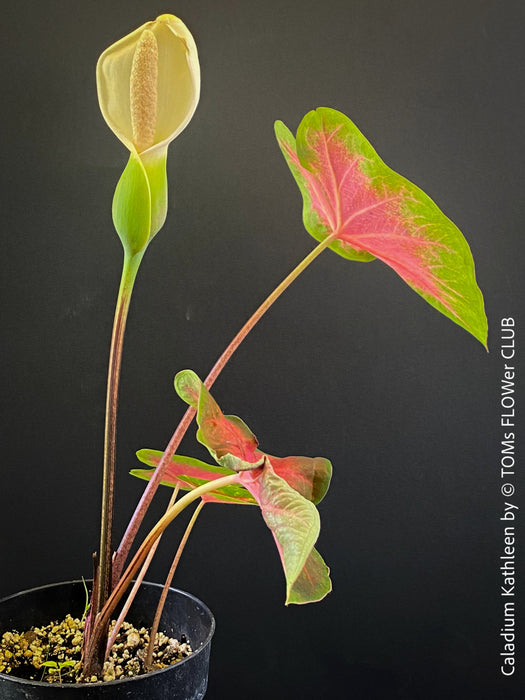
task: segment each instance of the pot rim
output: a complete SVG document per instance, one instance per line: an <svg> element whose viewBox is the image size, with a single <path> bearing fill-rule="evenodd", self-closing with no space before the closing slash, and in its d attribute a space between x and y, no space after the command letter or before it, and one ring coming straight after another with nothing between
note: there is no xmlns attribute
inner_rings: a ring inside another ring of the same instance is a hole
<svg viewBox="0 0 525 700"><path fill-rule="evenodd" d="M201 606L204 612L208 614L211 621L210 630L205 640L198 649L193 651L188 657L176 663L161 669L144 674L111 681L99 681L92 683L71 683L53 684L54 688L59 692L63 689L110 686L142 680L149 677L167 672L185 663L203 651L209 645L214 634L216 625L214 615L205 603L192 594L182 590L170 587L168 591L181 594L193 600ZM54 583L36 587L15 593L0 599L0 604L21 596L54 587L77 584L90 581L92 579L77 579L68 581ZM0 678L24 685L40 686L49 687L51 684L46 682L20 678L10 674L0 673ZM163 584L143 581L141 585L163 589Z"/></svg>

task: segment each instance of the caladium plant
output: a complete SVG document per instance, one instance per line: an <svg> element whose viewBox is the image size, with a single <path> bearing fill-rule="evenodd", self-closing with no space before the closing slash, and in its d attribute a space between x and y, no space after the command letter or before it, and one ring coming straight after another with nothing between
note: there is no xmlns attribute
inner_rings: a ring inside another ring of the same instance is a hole
<svg viewBox="0 0 525 700"><path fill-rule="evenodd" d="M275 124L276 138L303 197L303 223L318 244L267 297L226 348L204 381L188 369L176 374L175 389L188 408L164 451L140 450L137 457L149 468L133 469L132 475L149 481L119 546L113 551L112 522L118 388L124 331L134 281L146 249L163 224L167 211L167 184L165 169L168 144L188 125L199 100L200 73L195 42L182 21L170 15L163 15L110 46L102 55L97 70L99 100L106 122L130 151L130 159L117 186L113 203L113 220L124 249L124 264L112 339L107 393L101 538L83 654L85 677L99 675L111 640L106 644L109 619L135 575L141 581L164 529L187 507L198 502L167 577L164 592L168 588L186 542L204 503L258 506L274 538L286 577L286 604L319 601L331 591L330 571L315 548L321 526L316 506L327 492L333 468L327 458L277 457L260 449L257 438L240 418L222 412L209 390L247 334L300 273L327 248L353 262L383 261L431 305L487 346L487 323L469 246L459 230L423 191L385 165L355 125L343 113L324 107L307 113L294 136L281 121ZM168 509L127 562L141 522L160 483L174 489ZM216 464L177 454L178 446L195 416L198 424L197 439L207 448ZM162 598L149 636L154 639L162 606ZM188 492L178 499L179 490Z"/></svg>

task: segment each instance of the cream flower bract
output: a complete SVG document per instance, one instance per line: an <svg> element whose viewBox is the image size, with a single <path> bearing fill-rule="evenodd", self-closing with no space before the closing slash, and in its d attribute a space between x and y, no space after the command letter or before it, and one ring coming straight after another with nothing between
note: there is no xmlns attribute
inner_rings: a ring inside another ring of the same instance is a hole
<svg viewBox="0 0 525 700"><path fill-rule="evenodd" d="M100 107L105 120L116 135L130 151L129 162L117 186L113 203L113 221L126 250L131 255L142 251L164 223L167 211L166 155L169 143L181 133L193 115L199 100L200 90L200 72L197 50L193 37L183 22L172 15L164 14L140 27L102 52L97 65L97 88Z"/></svg>

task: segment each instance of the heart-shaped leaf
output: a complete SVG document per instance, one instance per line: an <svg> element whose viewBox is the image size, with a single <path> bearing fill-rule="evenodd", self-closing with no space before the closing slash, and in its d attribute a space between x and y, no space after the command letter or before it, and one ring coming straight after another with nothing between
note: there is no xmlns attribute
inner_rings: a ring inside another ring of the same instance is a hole
<svg viewBox="0 0 525 700"><path fill-rule="evenodd" d="M335 252L351 260L369 261L378 258L390 266L431 305L471 333L486 347L487 325L482 295L476 283L473 260L468 244L459 230L423 191L384 164L368 141L344 114L330 108L320 108L305 115L298 129L296 140L282 122L276 122L275 129L278 142L303 196L303 221L308 232L319 242L330 236L335 237L329 247Z"/></svg>

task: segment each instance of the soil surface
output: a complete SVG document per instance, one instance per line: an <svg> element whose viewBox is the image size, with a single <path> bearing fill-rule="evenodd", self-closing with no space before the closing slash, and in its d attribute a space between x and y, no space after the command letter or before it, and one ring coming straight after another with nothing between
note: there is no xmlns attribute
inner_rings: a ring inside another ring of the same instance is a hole
<svg viewBox="0 0 525 700"><path fill-rule="evenodd" d="M4 633L0 642L0 672L31 680L44 681L51 683L69 683L107 681L139 675L171 665L189 656L193 651L183 634L180 641L168 637L162 633L157 632L151 668L146 668L145 661L149 639L149 632L146 628L136 629L130 623L124 622L104 666L102 679L93 676L87 680L81 677L81 655L84 625L84 620L72 618L69 614L63 621L51 623L44 627L36 627L26 632L19 633L15 631Z"/></svg>

